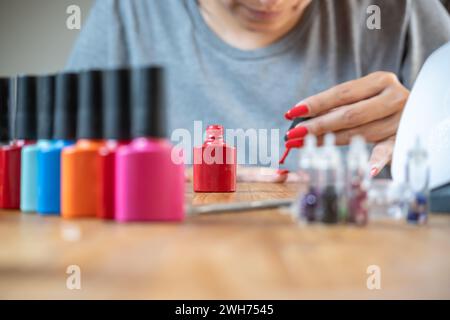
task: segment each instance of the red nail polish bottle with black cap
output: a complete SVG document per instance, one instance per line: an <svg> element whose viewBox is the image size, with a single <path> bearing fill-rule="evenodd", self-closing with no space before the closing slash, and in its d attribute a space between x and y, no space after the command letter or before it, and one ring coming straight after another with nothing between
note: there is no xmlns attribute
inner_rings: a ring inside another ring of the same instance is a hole
<svg viewBox="0 0 450 320"><path fill-rule="evenodd" d="M131 71L128 69L117 69L113 70L108 70L103 72L103 137L106 141L104 147L100 149L98 158L99 168L99 186L97 202L97 217L104 219L114 219L115 215L115 191L116 177L115 172L116 154L119 147L130 143L131 138L130 131L130 103L131 105L130 89Z"/></svg>
<svg viewBox="0 0 450 320"><path fill-rule="evenodd" d="M20 209L20 203L21 165L21 154L23 146L35 143L36 135L36 77L32 76L20 76L16 79L10 79L8 82L8 112L4 113L8 115L9 130L11 140L9 144L1 147L0 156L0 208L7 209Z"/></svg>
<svg viewBox="0 0 450 320"><path fill-rule="evenodd" d="M12 142L13 132L12 117L15 110L14 101L15 103L15 79L1 78L0 81L0 208L5 209L10 209L17 208L20 203L20 187L14 186L15 179L20 173L20 147L14 146ZM14 189L18 190L18 192L10 192Z"/></svg>

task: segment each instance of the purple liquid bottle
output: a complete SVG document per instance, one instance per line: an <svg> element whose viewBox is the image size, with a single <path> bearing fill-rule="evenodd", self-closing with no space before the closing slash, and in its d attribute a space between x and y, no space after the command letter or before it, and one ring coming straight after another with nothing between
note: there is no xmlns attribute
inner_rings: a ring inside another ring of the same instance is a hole
<svg viewBox="0 0 450 320"><path fill-rule="evenodd" d="M317 142L316 137L312 135L308 135L305 140L305 146L301 153L299 164L300 171L307 179L306 191L300 193L299 200L299 219L308 223L314 222L318 220L317 213L319 196L317 190L317 170L316 166L317 150Z"/></svg>

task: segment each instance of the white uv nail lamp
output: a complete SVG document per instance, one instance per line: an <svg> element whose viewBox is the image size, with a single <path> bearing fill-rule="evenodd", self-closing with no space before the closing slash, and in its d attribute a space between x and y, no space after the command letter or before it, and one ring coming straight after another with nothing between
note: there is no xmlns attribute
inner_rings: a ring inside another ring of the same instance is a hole
<svg viewBox="0 0 450 320"><path fill-rule="evenodd" d="M424 143L428 153L430 169L430 187L433 191L431 195L432 211L450 212L450 42L434 52L428 59L422 68L412 90L400 121L393 158L392 175L395 181L402 183L405 179L405 169L407 154L417 141L417 136ZM433 198L437 198L434 202L435 205L433 209Z"/></svg>

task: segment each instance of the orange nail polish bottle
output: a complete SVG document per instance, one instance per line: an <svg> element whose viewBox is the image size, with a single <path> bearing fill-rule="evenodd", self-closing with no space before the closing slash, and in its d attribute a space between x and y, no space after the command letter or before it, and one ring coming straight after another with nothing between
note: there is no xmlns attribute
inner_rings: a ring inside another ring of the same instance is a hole
<svg viewBox="0 0 450 320"><path fill-rule="evenodd" d="M77 144L66 148L62 151L61 174L61 214L63 218L72 218L95 217L97 208L98 179L99 175L97 156L99 151L104 145L102 138L102 73L99 71L87 71L79 74L79 79L77 133Z"/></svg>

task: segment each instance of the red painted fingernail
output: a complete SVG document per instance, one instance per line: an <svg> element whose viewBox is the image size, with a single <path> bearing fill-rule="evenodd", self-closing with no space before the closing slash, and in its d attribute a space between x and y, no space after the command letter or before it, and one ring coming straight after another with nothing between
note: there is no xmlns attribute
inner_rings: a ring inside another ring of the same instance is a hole
<svg viewBox="0 0 450 320"><path fill-rule="evenodd" d="M286 135L288 139L304 138L308 133L308 129L307 128L303 126L298 126L300 127L297 127L288 131Z"/></svg>
<svg viewBox="0 0 450 320"><path fill-rule="evenodd" d="M295 118L304 116L308 114L309 113L309 109L307 105L303 104L299 105L297 105L285 113L285 118L288 120L292 120Z"/></svg>
<svg viewBox="0 0 450 320"><path fill-rule="evenodd" d="M304 143L304 140L302 139L291 139L293 140L289 140L285 143L285 147L290 149L293 148L299 148L303 147Z"/></svg>
<svg viewBox="0 0 450 320"><path fill-rule="evenodd" d="M289 153L292 148L299 148L303 147L304 143L304 140L302 139L294 139L286 141L285 146L285 151L279 162L279 164L284 164L285 161Z"/></svg>
<svg viewBox="0 0 450 320"><path fill-rule="evenodd" d="M280 169L278 170L277 171L277 175L284 175L289 174L289 170L284 169Z"/></svg>
<svg viewBox="0 0 450 320"><path fill-rule="evenodd" d="M374 177L378 175L379 171L379 169L375 167L371 169L370 174L373 178Z"/></svg>

